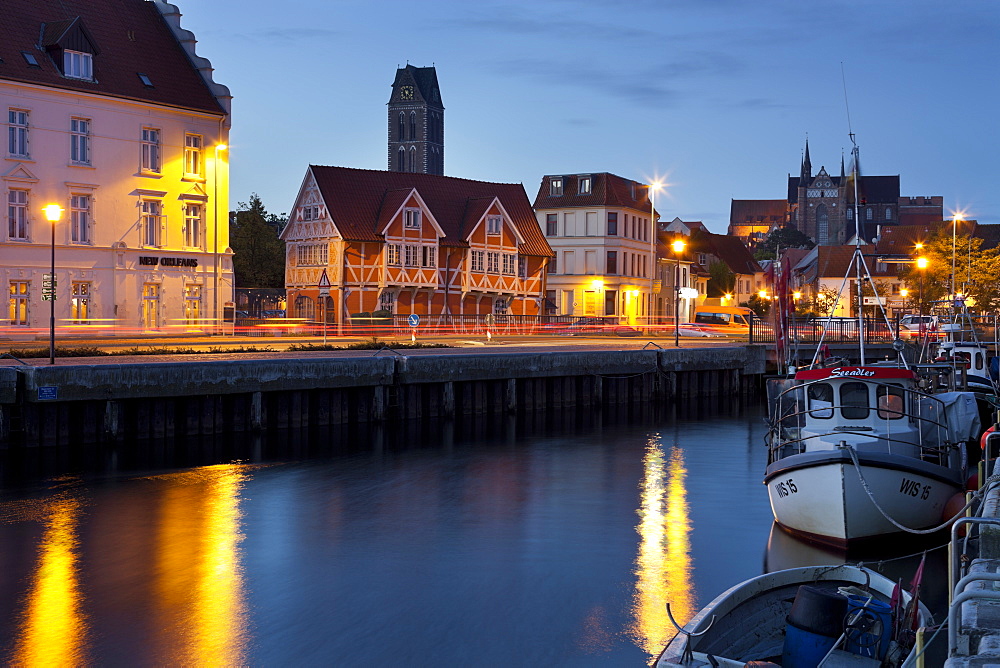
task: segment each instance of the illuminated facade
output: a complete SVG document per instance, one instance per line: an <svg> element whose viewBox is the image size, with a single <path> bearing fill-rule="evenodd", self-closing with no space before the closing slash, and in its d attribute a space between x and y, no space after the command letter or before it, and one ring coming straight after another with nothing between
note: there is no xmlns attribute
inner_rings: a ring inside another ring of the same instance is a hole
<svg viewBox="0 0 1000 668"><path fill-rule="evenodd" d="M546 307L549 314L584 316L615 316L631 324L648 322L651 316L670 315L663 312L650 313L651 293L659 293L662 287L654 280L655 232L651 223L652 205L649 195L650 186L608 173L590 173L571 175L548 175L543 177L534 205L537 221L557 257L547 274Z"/></svg>
<svg viewBox="0 0 1000 668"><path fill-rule="evenodd" d="M423 316L423 326L449 325L460 315L538 315L550 249L537 225L524 189L520 184L500 184L426 174L316 166L309 167L281 238L286 241L286 289L290 315L309 320L324 320L340 327L351 322L351 314L378 311ZM328 296L322 296L319 287L324 271L330 283Z"/></svg>
<svg viewBox="0 0 1000 668"><path fill-rule="evenodd" d="M195 54L193 34L181 28L178 8L160 0L65 0L59 3L19 2L4 8L4 27L0 47L0 109L5 126L0 168L4 220L0 233L0 282L8 298L0 317L0 327L13 338L48 325L49 305L43 299L43 284L55 251L55 319L62 335L74 331L161 331L172 326L198 331L210 328L232 295L232 268L228 229L229 172L226 151L230 121L229 89L213 81L211 63ZM53 229L41 209L55 203L65 210Z"/></svg>

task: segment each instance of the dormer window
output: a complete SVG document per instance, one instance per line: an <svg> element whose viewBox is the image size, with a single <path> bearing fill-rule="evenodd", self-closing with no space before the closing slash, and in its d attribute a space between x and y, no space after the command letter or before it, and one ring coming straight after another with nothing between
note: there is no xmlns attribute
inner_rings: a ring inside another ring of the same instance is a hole
<svg viewBox="0 0 1000 668"><path fill-rule="evenodd" d="M579 194L591 194L591 176L583 176L579 178Z"/></svg>
<svg viewBox="0 0 1000 668"><path fill-rule="evenodd" d="M92 80L92 54L77 51L67 50L63 50L63 71L64 77L87 80Z"/></svg>
<svg viewBox="0 0 1000 668"><path fill-rule="evenodd" d="M550 196L561 196L563 193L563 182L562 177L550 179Z"/></svg>
<svg viewBox="0 0 1000 668"><path fill-rule="evenodd" d="M502 217L498 215L487 216L487 235L498 235L501 233Z"/></svg>

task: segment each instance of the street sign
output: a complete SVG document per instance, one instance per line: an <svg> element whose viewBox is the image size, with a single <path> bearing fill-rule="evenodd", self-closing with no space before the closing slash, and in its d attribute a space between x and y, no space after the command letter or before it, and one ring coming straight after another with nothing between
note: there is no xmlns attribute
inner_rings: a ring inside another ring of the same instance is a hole
<svg viewBox="0 0 1000 668"><path fill-rule="evenodd" d="M882 305L881 297L867 296L863 296L863 305L867 306L876 305Z"/></svg>
<svg viewBox="0 0 1000 668"><path fill-rule="evenodd" d="M330 291L331 283L329 279L327 274L326 269L323 269L318 285L320 297L327 297L330 295Z"/></svg>
<svg viewBox="0 0 1000 668"><path fill-rule="evenodd" d="M420 321L420 318L418 314L410 314L408 317L408 322L409 326L414 327L414 328L418 326Z"/></svg>

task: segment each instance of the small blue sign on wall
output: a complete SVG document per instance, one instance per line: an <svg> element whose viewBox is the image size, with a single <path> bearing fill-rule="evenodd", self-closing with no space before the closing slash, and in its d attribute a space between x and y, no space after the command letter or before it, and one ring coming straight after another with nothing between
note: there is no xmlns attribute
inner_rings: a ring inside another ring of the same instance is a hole
<svg viewBox="0 0 1000 668"><path fill-rule="evenodd" d="M420 320L419 314L410 314L408 317L408 324L412 327L418 327Z"/></svg>
<svg viewBox="0 0 1000 668"><path fill-rule="evenodd" d="M38 386L38 401L50 401L58 399L58 386Z"/></svg>

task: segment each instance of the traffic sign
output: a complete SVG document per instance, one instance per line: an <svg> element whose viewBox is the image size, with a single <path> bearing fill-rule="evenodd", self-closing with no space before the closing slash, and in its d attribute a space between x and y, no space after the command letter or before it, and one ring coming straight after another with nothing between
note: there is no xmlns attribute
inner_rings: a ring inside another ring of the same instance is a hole
<svg viewBox="0 0 1000 668"><path fill-rule="evenodd" d="M414 328L418 326L420 321L420 318L418 314L410 314L408 317L408 322L409 326L414 327Z"/></svg>
<svg viewBox="0 0 1000 668"><path fill-rule="evenodd" d="M319 289L328 289L331 287L331 283L327 274L326 269L323 269L318 285Z"/></svg>

